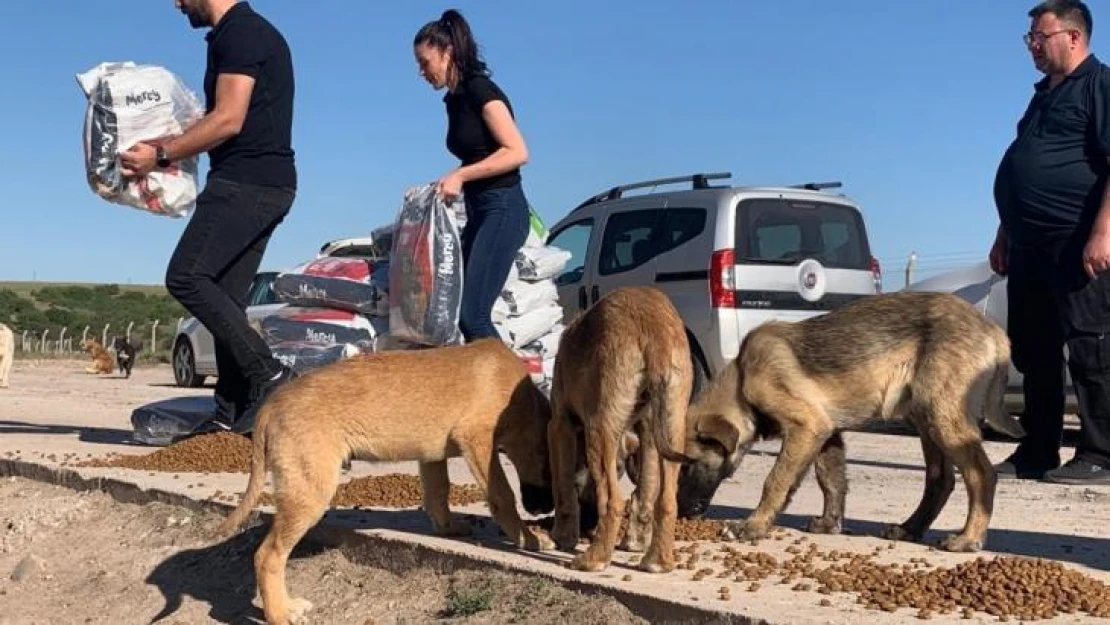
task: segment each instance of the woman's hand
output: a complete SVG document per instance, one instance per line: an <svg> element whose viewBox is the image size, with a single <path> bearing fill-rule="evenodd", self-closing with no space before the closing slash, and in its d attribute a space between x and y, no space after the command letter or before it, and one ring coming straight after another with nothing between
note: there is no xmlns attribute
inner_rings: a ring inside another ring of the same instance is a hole
<svg viewBox="0 0 1110 625"><path fill-rule="evenodd" d="M451 202L457 199L462 193L462 185L464 181L458 170L454 170L437 179L436 186L437 194L447 202Z"/></svg>

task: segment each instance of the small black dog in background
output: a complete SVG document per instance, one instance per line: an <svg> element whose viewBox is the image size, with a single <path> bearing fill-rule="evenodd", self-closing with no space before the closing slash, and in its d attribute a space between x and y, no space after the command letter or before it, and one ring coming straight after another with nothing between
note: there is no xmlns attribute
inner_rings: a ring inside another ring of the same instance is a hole
<svg viewBox="0 0 1110 625"><path fill-rule="evenodd" d="M116 352L116 356L118 371L125 374L125 378L130 378L134 364L137 359L138 350L142 348L142 342L138 341L135 345L123 338L117 337L114 340L113 346Z"/></svg>

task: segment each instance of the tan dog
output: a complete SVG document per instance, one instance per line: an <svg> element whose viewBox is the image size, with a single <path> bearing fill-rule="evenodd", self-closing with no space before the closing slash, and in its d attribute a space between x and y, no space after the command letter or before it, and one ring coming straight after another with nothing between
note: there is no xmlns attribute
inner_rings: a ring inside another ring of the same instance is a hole
<svg viewBox="0 0 1110 625"><path fill-rule="evenodd" d="M9 379L14 360L15 343L14 332L6 325L0 322L0 388L9 388Z"/></svg>
<svg viewBox="0 0 1110 625"><path fill-rule="evenodd" d="M887 530L886 538L919 540L945 506L955 484L953 464L960 468L970 503L963 531L944 540L943 547L951 551L976 551L983 547L992 511L997 476L983 449L979 421L984 421L999 431L1019 439L1024 433L1017 420L1007 414L1003 403L1010 363L1010 346L1005 332L961 298L946 293L898 292L865 298L825 314L794 323L767 322L746 335L737 358L712 382L688 411L689 440L685 452L695 460L683 469L679 495L703 511L721 480L733 472L751 443L762 438L782 438L782 448L766 480L760 503L743 524L733 524L732 533L746 539L765 537L778 514L786 507L811 463L824 498L823 515L810 523L810 532L839 533L847 488L843 432L883 419L908 418L921 434L926 473L924 494L918 507L906 521Z"/></svg>
<svg viewBox="0 0 1110 625"><path fill-rule="evenodd" d="M638 435L638 481L632 500L633 510L622 548L637 552L649 543L639 568L652 572L670 571L675 567L673 550L678 470L685 433L685 413L693 383L692 362L685 328L668 296L653 287L615 289L572 321L562 334L555 362L552 387L551 462L556 508L552 536L561 550L575 551L580 531L580 508L575 489L575 470L579 461L577 430L583 431L587 465L596 489L598 525L588 550L572 559L572 568L600 572L611 560L624 511L624 499L619 486L618 461L627 442L624 433L629 429Z"/></svg>
<svg viewBox="0 0 1110 625"><path fill-rule="evenodd" d="M447 458L462 456L487 498L492 516L513 544L531 550L552 549L552 540L525 527L517 511L514 493L499 461L499 447L505 451L520 477L523 505L532 515L549 512L552 504L546 433L550 415L549 402L533 383L521 358L498 339L484 339L467 345L360 355L319 367L282 385L260 408L254 428L252 466L247 489L239 505L220 526L219 532L228 535L242 526L261 495L267 469L273 473L276 507L271 529L254 556L257 580L267 624L297 621L312 605L303 599L289 600L284 575L288 555L305 533L323 516L338 486L341 465L349 458L373 461L419 461L425 508L436 535L465 535L471 527L450 517Z"/></svg>
<svg viewBox="0 0 1110 625"><path fill-rule="evenodd" d="M110 374L115 370L116 366L115 360L110 351L105 348L95 339L85 339L80 344L81 350L89 354L92 358L92 364L85 368L85 372L95 374Z"/></svg>

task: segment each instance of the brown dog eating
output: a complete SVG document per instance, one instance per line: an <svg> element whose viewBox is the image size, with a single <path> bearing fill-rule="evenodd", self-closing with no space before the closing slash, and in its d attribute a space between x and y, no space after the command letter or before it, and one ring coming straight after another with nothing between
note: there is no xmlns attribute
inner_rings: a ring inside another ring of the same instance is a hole
<svg viewBox="0 0 1110 625"><path fill-rule="evenodd" d="M571 568L597 572L609 566L623 515L624 499L620 489L618 463L626 448L626 430L637 434L637 483L632 500L633 508L622 548L637 552L648 546L639 568L653 573L673 570L677 479L685 433L685 413L693 387L693 367L685 326L667 295L652 287L625 287L610 292L569 324L562 335L556 358L552 388L552 419L550 429L551 464L555 490L555 518L552 536L561 550L573 552L579 540L580 506L574 479L580 456L577 441L581 430L589 474L596 488L597 526L588 550L572 559Z"/></svg>
<svg viewBox="0 0 1110 625"><path fill-rule="evenodd" d="M782 438L782 448L765 482L761 501L745 522L733 525L732 533L746 539L765 537L778 514L788 505L808 467L814 463L816 479L824 497L824 513L810 523L810 532L837 533L841 530L847 485L843 431L857 429L876 421L906 417L919 432L925 460L925 490L918 507L906 521L887 530L886 538L920 540L945 505L955 485L954 466L959 467L969 496L969 507L963 531L944 540L943 547L951 551L976 551L983 547L992 511L997 476L982 446L981 421L1017 439L1024 435L1020 423L1005 411L1004 400L1010 364L1010 347L1006 333L967 302L948 293L898 292L864 298L825 314L797 322L767 322L751 331L743 341L737 358L719 374L689 409L686 455L692 458L680 477L680 495L693 508L703 511L721 481L733 472L752 443L760 439Z"/></svg>
<svg viewBox="0 0 1110 625"><path fill-rule="evenodd" d="M290 381L275 391L258 412L254 433L251 474L243 499L218 529L226 536L242 526L261 495L267 469L273 474L276 509L271 528L255 555L255 569L267 624L295 622L312 607L308 601L288 598L284 573L289 553L306 532L322 518L337 488L342 464L349 458L372 461L418 461L423 489L424 506L436 535L469 534L470 527L450 517L447 458L462 456L487 497L491 515L513 544L531 550L551 549L552 540L525 527L518 513L514 494L498 458L502 448L519 474L524 508L534 515L548 512L553 508L546 438L551 406L532 381L521 358L498 339L483 339L467 345L360 355L325 365Z"/></svg>

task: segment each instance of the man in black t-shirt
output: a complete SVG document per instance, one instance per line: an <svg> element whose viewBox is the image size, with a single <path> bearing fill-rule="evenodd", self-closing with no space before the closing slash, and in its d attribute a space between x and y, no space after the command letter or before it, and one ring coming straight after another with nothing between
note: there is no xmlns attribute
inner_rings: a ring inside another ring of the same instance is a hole
<svg viewBox="0 0 1110 625"><path fill-rule="evenodd" d="M265 341L249 327L245 313L247 289L259 267L271 235L290 210L295 197L297 176L291 140L294 92L294 76L290 51L281 33L246 2L233 0L177 0L175 4L196 28L207 27L207 65L204 81L207 115L180 136L157 145L140 144L120 155L127 174L142 175L156 168L172 167L174 161L207 151L210 164L207 183L197 199L195 211L172 256L165 276L168 291L211 332L219 374L215 392L218 411L194 433L232 429L246 434L252 429L254 409L281 383L294 376L273 357Z"/></svg>
<svg viewBox="0 0 1110 625"><path fill-rule="evenodd" d="M1110 161L1110 70L1088 50L1092 22L1089 8L1077 0L1047 0L1031 10L1032 28L1024 37L1036 66L1046 76L1036 83L1032 99L1017 126L1017 136L1003 156L995 180L994 195L1001 224L989 258L993 270L1007 276L1008 324L1014 365L1023 375L1025 406L1022 422L1027 434L1013 454L996 467L1000 476L1079 484L1110 484L1110 271L1110 196L1106 185ZM1063 348L1066 344L1082 429L1074 458L1059 469L1065 400Z"/></svg>

